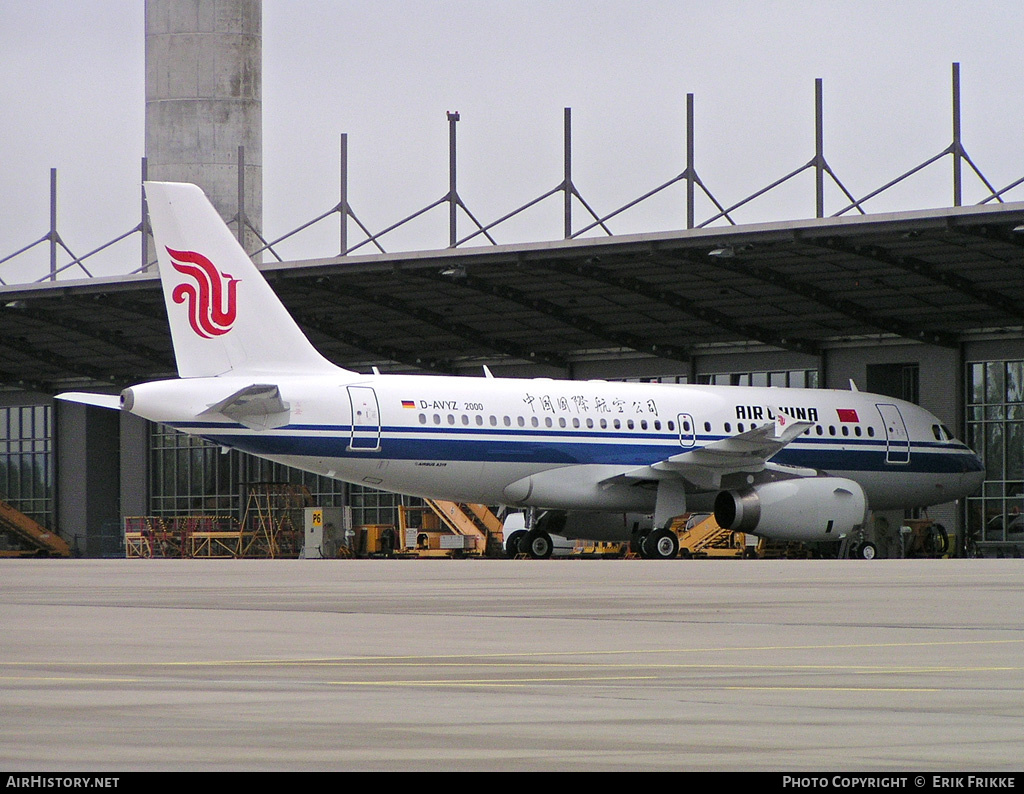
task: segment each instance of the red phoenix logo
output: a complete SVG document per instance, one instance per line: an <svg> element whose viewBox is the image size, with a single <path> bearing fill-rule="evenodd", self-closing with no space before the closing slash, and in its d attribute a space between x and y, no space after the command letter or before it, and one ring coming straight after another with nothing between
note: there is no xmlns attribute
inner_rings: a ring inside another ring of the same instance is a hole
<svg viewBox="0 0 1024 794"><path fill-rule="evenodd" d="M172 292L174 303L188 302L190 324L194 332L201 337L208 339L228 332L236 319L236 291L239 280L226 273L221 273L208 258L196 252L174 250L167 247L174 269L196 280L196 284L184 283L177 285Z"/></svg>

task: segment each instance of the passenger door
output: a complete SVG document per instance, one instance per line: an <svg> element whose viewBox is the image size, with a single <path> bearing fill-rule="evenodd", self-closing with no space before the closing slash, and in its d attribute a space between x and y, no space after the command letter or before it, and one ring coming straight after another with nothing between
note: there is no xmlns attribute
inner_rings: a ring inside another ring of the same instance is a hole
<svg viewBox="0 0 1024 794"><path fill-rule="evenodd" d="M375 393L372 387L366 386L348 386L347 390L351 408L352 423L351 436L349 451L357 450L364 451L380 451L381 428L379 407Z"/></svg>
<svg viewBox="0 0 1024 794"><path fill-rule="evenodd" d="M893 404L876 404L884 425L886 436L887 446L886 463L901 464L909 463L910 453L910 442L908 432L902 416L897 406Z"/></svg>

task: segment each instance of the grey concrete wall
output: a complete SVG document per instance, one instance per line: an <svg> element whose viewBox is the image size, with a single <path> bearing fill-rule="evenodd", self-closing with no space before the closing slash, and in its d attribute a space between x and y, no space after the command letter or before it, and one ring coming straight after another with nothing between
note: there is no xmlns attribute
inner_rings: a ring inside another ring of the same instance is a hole
<svg viewBox="0 0 1024 794"><path fill-rule="evenodd" d="M194 182L203 188L226 221L238 212L238 145L245 146L245 212L253 226L261 231L262 227L261 0L147 0L145 17L146 87L146 150L149 180ZM246 237L246 250L258 248L252 235Z"/></svg>
<svg viewBox="0 0 1024 794"><path fill-rule="evenodd" d="M105 529L119 522L120 455L119 440L120 412L72 403L56 401L55 438L57 489L56 522L58 531L77 551L86 556L99 556L102 552L100 539Z"/></svg>
<svg viewBox="0 0 1024 794"><path fill-rule="evenodd" d="M119 489L121 517L128 516L139 516L149 514L149 489L148 466L149 444L149 423L144 419L125 413L120 413L120 476Z"/></svg>

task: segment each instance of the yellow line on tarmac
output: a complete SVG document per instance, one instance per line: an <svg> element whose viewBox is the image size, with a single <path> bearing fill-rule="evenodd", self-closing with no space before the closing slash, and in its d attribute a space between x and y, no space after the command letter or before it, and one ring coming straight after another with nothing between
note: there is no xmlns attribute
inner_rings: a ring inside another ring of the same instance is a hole
<svg viewBox="0 0 1024 794"><path fill-rule="evenodd" d="M431 680L415 680L393 681L389 680L367 681L337 681L323 682L326 684L342 686L377 686L390 687L394 686L415 687L435 686L518 687L533 684L554 683L559 684L583 682L588 683L598 683L622 681L656 680L655 676L614 676L610 677L594 676L578 677L521 678L514 681L499 679L473 679L453 680L449 679Z"/></svg>
<svg viewBox="0 0 1024 794"><path fill-rule="evenodd" d="M687 648L601 650L547 651L476 654L426 654L406 655L317 657L306 659L246 659L167 661L130 661L60 662L60 666L95 667L109 667L113 666L138 667L296 666L367 664L377 662L395 664L405 661L420 663L428 661L459 660L451 663L470 664L477 660L526 660L639 655L687 655L705 653L776 652L810 650L819 651L837 650L985 646L1024 644L1024 639L989 640L943 640L914 642L845 643L841 644L738 646ZM51 661L0 661L0 666L18 667L47 665ZM701 666L722 666L709 663Z"/></svg>

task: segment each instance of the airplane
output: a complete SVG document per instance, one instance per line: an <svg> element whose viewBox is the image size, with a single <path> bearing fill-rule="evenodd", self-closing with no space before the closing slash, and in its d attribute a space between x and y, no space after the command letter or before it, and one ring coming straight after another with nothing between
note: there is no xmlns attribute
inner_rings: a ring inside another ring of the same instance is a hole
<svg viewBox="0 0 1024 794"><path fill-rule="evenodd" d="M118 396L70 392L57 398L126 411L208 441L331 478L404 494L526 509L528 515L519 548L535 558L551 556L551 533L596 540L635 540L645 557L672 558L678 553L678 537L669 529L673 519L687 512L712 511L722 527L766 538L809 542L853 539L857 556L873 558L877 549L864 539L868 511L925 507L965 497L978 489L986 474L981 460L931 413L909 402L853 390L799 389L507 378L475 377L357 373L334 365L314 348L202 192L193 184L146 182L145 187L179 378L130 386Z"/></svg>

